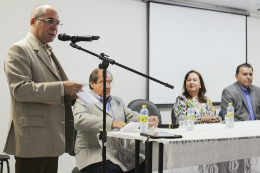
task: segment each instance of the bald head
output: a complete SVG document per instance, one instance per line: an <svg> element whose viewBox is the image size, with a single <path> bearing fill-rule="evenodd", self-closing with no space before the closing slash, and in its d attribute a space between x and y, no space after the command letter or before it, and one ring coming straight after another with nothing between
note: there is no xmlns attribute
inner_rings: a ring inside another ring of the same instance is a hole
<svg viewBox="0 0 260 173"><path fill-rule="evenodd" d="M53 41L57 34L58 30L57 22L58 24L59 22L59 15L57 11L52 7L48 5L37 5L33 10L31 14L31 17L30 22L31 28L30 32L44 45L48 44L48 43Z"/></svg>
<svg viewBox="0 0 260 173"><path fill-rule="evenodd" d="M52 9L56 11L54 8L49 5L45 5L42 4L38 5L35 7L34 8L31 13L31 14L30 18L35 17L39 18L44 16L45 14L45 9L48 8Z"/></svg>

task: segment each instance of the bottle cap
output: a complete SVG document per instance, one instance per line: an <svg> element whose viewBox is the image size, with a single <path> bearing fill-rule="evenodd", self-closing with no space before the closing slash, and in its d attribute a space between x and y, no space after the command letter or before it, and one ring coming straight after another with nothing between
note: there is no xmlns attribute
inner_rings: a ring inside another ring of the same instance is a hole
<svg viewBox="0 0 260 173"><path fill-rule="evenodd" d="M142 105L142 108L146 108L146 105Z"/></svg>
<svg viewBox="0 0 260 173"><path fill-rule="evenodd" d="M232 105L232 103L229 103L229 105Z"/></svg>

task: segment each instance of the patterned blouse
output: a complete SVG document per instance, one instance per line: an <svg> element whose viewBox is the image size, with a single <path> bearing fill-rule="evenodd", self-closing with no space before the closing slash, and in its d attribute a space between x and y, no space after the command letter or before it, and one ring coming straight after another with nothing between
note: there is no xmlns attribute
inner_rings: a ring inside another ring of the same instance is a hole
<svg viewBox="0 0 260 173"><path fill-rule="evenodd" d="M187 99L185 96L181 95L176 98L176 101L173 108L174 109L174 113L177 121L178 123L178 117L182 115L186 115L186 112L189 106L189 104L192 104L195 109L195 119L198 119L198 116L201 115L201 117L209 116L213 114L212 110L214 110L214 108L212 104L211 100L206 97L204 98L207 100L206 103L203 103L199 104L197 100L193 99Z"/></svg>

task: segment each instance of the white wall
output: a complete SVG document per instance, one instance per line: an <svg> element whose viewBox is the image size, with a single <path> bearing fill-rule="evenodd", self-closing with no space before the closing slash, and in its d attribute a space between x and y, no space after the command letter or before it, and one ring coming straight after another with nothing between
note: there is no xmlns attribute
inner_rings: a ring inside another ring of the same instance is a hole
<svg viewBox="0 0 260 173"><path fill-rule="evenodd" d="M29 22L31 10L37 5L41 3L49 4L56 8L60 15L60 19L64 24L58 33L66 33L84 35L96 35L101 37L98 41L88 42L80 42L79 45L98 54L104 52L117 62L130 67L145 74L147 73L147 25L146 4L138 0L76 0L72 1L66 0L53 1L49 0L42 1L38 0L29 0L25 1L15 0L0 0L0 19L1 23L0 32L2 34L0 45L0 54L2 65L0 65L1 97L0 134L0 153L2 152L5 142L7 130L7 126L9 119L9 108L10 98L4 71L3 61L10 46L14 43L24 38L29 31L30 27ZM97 58L68 46L70 42L62 42L57 39L51 44L55 53L70 79L79 82L87 82L91 71L96 68L101 61ZM121 68L114 65L108 68L112 73L114 77L114 86L110 94L116 95L122 98L126 104L135 99L147 99L147 80ZM75 159L67 154L65 154L59 158L59 173L68 173L75 165ZM10 160L11 172L14 173L14 158Z"/></svg>
<svg viewBox="0 0 260 173"><path fill-rule="evenodd" d="M87 48L99 54L103 52L111 56L111 58L120 63L147 74L148 61L147 52L147 21L146 4L138 0L86 0L82 1L78 0L71 1L67 0L56 0L58 1L45 0L44 3L52 5L59 11L60 20L65 24L59 32L64 33L87 35L96 35L101 36L100 40L89 43L79 43L80 46ZM9 119L9 106L10 100L9 91L4 73L3 62L10 46L14 43L24 38L29 31L29 23L30 13L34 6L43 2L39 0L29 0L25 1L13 0L0 0L0 18L1 24L0 31L1 35L0 50L0 56L2 64L0 67L1 95L0 136L0 154L4 146L7 130L7 126ZM56 39L51 45L70 79L80 82L86 82L91 71L99 65L100 61L96 58L84 53L70 47L68 42L61 42ZM122 98L127 105L131 100L140 98L147 99L147 81L143 78L115 66L110 66L109 69L113 74L115 83L112 93ZM248 29L249 34L254 38L254 42L249 41L249 62L256 58L260 55L259 49L253 47L259 46L258 40L260 40L260 20L251 23L256 23L252 30ZM63 154L59 160L59 173L68 173L75 165L75 159L67 154ZM170 120L170 109L162 109L162 122L167 124ZM14 173L14 158L12 157L10 163L11 169L11 173ZM255 76L254 83L256 84L260 79L257 80L256 75L257 70L255 67L254 71ZM257 59L255 63L260 64ZM256 51L251 50L252 47Z"/></svg>
<svg viewBox="0 0 260 173"><path fill-rule="evenodd" d="M248 33L248 63L250 63L253 67L253 84L260 87L260 18L252 17L251 17L247 19L248 25L248 29L247 27Z"/></svg>

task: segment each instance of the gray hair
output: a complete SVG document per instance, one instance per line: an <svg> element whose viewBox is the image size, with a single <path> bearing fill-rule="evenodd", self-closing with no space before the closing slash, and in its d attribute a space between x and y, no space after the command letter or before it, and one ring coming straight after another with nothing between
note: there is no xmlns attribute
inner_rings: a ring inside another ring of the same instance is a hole
<svg viewBox="0 0 260 173"><path fill-rule="evenodd" d="M92 72L90 75L89 80L90 83L92 80L96 85L98 79L100 75L99 76L98 71L101 69L98 68L93 71ZM108 72L111 76L111 77L113 81L113 77L111 73L109 73L111 72L107 70L107 74ZM89 83L89 87L92 91L93 89L93 87L92 89L91 84Z"/></svg>

